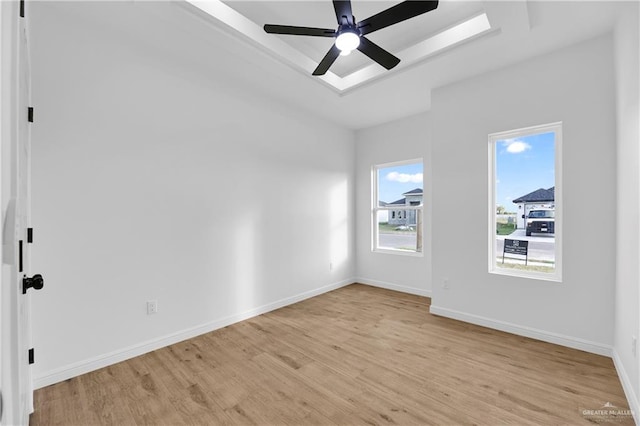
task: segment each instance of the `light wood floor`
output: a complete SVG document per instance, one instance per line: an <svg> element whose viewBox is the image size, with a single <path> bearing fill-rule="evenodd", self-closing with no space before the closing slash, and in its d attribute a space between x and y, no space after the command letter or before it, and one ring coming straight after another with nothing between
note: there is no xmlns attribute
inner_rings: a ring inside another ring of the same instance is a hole
<svg viewBox="0 0 640 426"><path fill-rule="evenodd" d="M600 410L607 401L621 409L629 408L611 359L431 315L427 312L430 299L355 284L118 364L38 390L35 394L35 409L30 425L149 424L217 424L302 425L309 424L432 425L484 424L543 425L610 423L633 424L632 418L584 417L583 410Z"/></svg>

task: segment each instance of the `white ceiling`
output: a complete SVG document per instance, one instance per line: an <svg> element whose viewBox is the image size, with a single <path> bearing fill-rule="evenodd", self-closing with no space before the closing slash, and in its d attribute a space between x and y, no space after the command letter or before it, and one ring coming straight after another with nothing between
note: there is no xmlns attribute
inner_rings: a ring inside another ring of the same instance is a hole
<svg viewBox="0 0 640 426"><path fill-rule="evenodd" d="M496 1L455 1L441 0L438 9L372 34L371 39L404 61L392 70L386 71L357 51L346 57L340 57L331 69L338 80L363 67L377 67L385 71L362 83L341 91L310 73L332 44L331 39L267 34L261 29L264 23L334 28L335 17L331 0L309 1L229 1L225 4L215 0L207 5L233 12L231 18L216 17L187 2L72 2L49 5L52 13L74 14L78 17L114 29L114 37L122 37L127 43L142 42L151 51L164 55L167 64L182 64L230 87L242 86L255 96L263 96L353 129L364 128L429 110L431 89L531 58L611 31L621 9L619 3L608 1ZM424 57L403 58L402 52L410 52L409 47L484 11L492 29L472 39ZM355 19L363 19L398 2L352 0Z"/></svg>
<svg viewBox="0 0 640 426"><path fill-rule="evenodd" d="M186 0L207 16L241 34L274 57L279 58L285 63L307 75L311 74L333 43L332 39L312 37L267 34L263 29L264 23L269 23L271 19L285 20L284 25L291 25L302 10L311 16L320 16L314 27L326 28L336 19L326 13L334 14L331 0L270 3L263 1L256 2L211 0ZM370 40L387 48L394 47L393 53L402 60L393 70L394 74L462 43L501 30L497 24L491 25L481 2L441 2L437 10L401 22L402 28L397 24L367 35ZM391 73L356 50L347 57L340 56L325 75L315 76L314 80L332 87L339 94L344 94L354 88L377 79L388 77ZM354 13L368 11L365 16L370 17L400 2L364 1L356 0L353 4ZM526 3L514 3L511 12L510 22L517 22L528 28ZM280 17L277 12L285 11L288 17Z"/></svg>

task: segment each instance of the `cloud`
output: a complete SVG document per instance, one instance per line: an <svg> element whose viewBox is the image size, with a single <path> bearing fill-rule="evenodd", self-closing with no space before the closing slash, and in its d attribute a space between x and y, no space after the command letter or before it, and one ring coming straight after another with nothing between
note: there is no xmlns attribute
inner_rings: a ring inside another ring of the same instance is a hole
<svg viewBox="0 0 640 426"><path fill-rule="evenodd" d="M410 182L415 183L423 183L423 173L407 174L405 173L391 172L386 175L386 180L393 181L402 183L406 183Z"/></svg>
<svg viewBox="0 0 640 426"><path fill-rule="evenodd" d="M503 142L503 144L506 148L506 151L510 153L515 154L521 153L532 148L529 144L523 141L515 139L508 139Z"/></svg>

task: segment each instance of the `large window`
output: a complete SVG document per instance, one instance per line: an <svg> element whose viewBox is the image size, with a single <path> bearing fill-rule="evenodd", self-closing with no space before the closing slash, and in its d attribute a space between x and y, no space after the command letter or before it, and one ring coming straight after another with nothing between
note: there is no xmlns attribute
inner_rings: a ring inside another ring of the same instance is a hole
<svg viewBox="0 0 640 426"><path fill-rule="evenodd" d="M561 281L562 190L560 177L562 130L561 123L550 124L489 135L489 161L490 165L489 188L489 271L495 273Z"/></svg>
<svg viewBox="0 0 640 426"><path fill-rule="evenodd" d="M408 161L378 165L373 167L372 176L373 187L372 208L372 227L373 243L371 248L375 251L402 254L422 255L423 182L423 159L417 159Z"/></svg>

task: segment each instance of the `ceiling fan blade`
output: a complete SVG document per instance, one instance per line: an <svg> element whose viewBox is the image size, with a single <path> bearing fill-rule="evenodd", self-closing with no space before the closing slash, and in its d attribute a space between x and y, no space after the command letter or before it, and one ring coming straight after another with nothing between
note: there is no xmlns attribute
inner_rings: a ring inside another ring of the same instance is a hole
<svg viewBox="0 0 640 426"><path fill-rule="evenodd" d="M363 35L370 33L425 13L438 8L438 0L426 1L407 0L359 22L358 27Z"/></svg>
<svg viewBox="0 0 640 426"><path fill-rule="evenodd" d="M331 29L314 28L294 26L276 25L266 24L263 29L268 33L278 34L295 35L313 36L328 37L335 37L335 30Z"/></svg>
<svg viewBox="0 0 640 426"><path fill-rule="evenodd" d="M330 49L314 71L313 71L312 75L316 76L320 75L324 75L335 61L340 54L340 50L334 44L331 49Z"/></svg>
<svg viewBox="0 0 640 426"><path fill-rule="evenodd" d="M333 3L337 19L338 25L345 25L343 24L351 25L355 25L354 21L351 4L351 0L333 0Z"/></svg>
<svg viewBox="0 0 640 426"><path fill-rule="evenodd" d="M380 47L363 36L360 36L360 44L357 49L373 60L381 65L388 70L396 66L400 61L400 59Z"/></svg>

